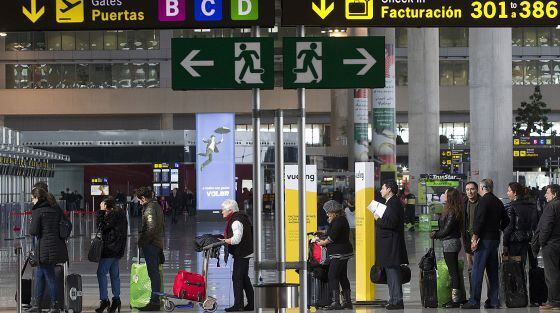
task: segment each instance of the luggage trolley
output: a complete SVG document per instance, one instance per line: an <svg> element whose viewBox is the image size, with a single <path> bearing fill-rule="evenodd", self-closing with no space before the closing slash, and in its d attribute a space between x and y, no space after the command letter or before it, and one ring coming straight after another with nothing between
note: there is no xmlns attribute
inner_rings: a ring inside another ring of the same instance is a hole
<svg viewBox="0 0 560 313"><path fill-rule="evenodd" d="M222 242L217 242L212 244L208 245L203 248L203 273L205 285L205 298L198 301L188 300L172 294L164 293L154 293L160 296L164 303L164 310L167 312L173 312L176 308L183 309L193 309L196 302L205 312L215 312L218 306L217 299L208 295L208 271L209 263L211 256L211 251L216 248L225 244ZM184 301L186 302L182 304L176 304L173 300Z"/></svg>

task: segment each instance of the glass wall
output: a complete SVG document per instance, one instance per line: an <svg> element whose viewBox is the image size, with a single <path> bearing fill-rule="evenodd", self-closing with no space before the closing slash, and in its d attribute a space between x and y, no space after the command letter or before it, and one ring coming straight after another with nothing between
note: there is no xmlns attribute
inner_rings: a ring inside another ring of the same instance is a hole
<svg viewBox="0 0 560 313"><path fill-rule="evenodd" d="M512 66L512 79L513 85L556 85L560 84L560 59L549 60L543 59L536 60L514 60Z"/></svg>
<svg viewBox="0 0 560 313"><path fill-rule="evenodd" d="M323 146L328 145L328 124L306 124L306 132L305 130L306 144L309 146ZM284 132L289 132L298 133L298 124L284 124ZM261 124L261 132L275 132L275 128L274 124ZM252 124L236 124L236 130L241 131L252 131Z"/></svg>
<svg viewBox="0 0 560 313"><path fill-rule="evenodd" d="M159 63L133 63L111 64L96 63L92 64L10 64L6 65L6 89L42 89L75 88L156 88L160 86L159 71Z"/></svg>
<svg viewBox="0 0 560 313"><path fill-rule="evenodd" d="M440 60L440 86L464 86L468 85L468 77L469 65L468 60ZM401 61L396 61L395 76L396 74L396 86L404 86L408 85L408 76L407 61Z"/></svg>
<svg viewBox="0 0 560 313"><path fill-rule="evenodd" d="M155 50L159 49L159 31L153 30L123 31L113 30L111 31L75 31L53 32L16 32L8 33L5 39L6 45L6 51L57 51L61 50L65 51L86 50Z"/></svg>

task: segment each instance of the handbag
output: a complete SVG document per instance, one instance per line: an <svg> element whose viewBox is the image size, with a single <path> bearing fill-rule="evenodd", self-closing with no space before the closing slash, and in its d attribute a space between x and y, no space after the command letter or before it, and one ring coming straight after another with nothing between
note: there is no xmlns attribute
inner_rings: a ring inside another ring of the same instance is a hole
<svg viewBox="0 0 560 313"><path fill-rule="evenodd" d="M531 239L530 245L533 255L536 257L540 251L541 246L540 245L540 241L539 237L540 233L537 229L537 231L535 231Z"/></svg>
<svg viewBox="0 0 560 313"><path fill-rule="evenodd" d="M103 239L99 236L99 232L98 231L93 239L92 239L89 251L88 252L88 260L91 262L98 263L101 259L103 248Z"/></svg>

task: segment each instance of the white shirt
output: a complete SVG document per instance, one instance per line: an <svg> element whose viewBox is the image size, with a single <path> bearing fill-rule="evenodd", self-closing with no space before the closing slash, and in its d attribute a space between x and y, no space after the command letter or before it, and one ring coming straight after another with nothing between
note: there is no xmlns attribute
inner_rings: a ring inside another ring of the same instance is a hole
<svg viewBox="0 0 560 313"><path fill-rule="evenodd" d="M231 241L230 245L237 245L241 242L243 235L244 228L242 223L239 221L234 221L232 224L232 229L233 235L230 239ZM249 255L244 258L251 258L253 254Z"/></svg>

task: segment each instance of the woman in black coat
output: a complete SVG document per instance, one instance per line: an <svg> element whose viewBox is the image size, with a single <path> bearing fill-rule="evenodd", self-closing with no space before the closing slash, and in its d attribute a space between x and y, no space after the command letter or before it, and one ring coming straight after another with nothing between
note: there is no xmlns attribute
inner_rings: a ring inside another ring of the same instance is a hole
<svg viewBox="0 0 560 313"><path fill-rule="evenodd" d="M56 302L57 296L57 287L55 281L55 265L59 263L64 263L68 261L68 254L65 242L60 236L60 220L64 218L62 209L58 205L53 196L43 189L35 187L32 191L32 219L29 233L36 238L34 253L38 258L38 266L36 270L35 283L35 297L32 301L32 307L26 312L41 312L39 305L40 301L43 297L45 286L45 281L48 287L51 303L51 308L49 313L59 313Z"/></svg>
<svg viewBox="0 0 560 313"><path fill-rule="evenodd" d="M107 309L108 313L112 313L118 310L120 312L121 305L120 296L120 281L119 260L123 257L127 242L127 220L125 212L117 206L113 197L106 197L100 204L101 209L97 214L97 220L98 232L103 240L103 246L101 258L98 264L97 272L97 276L100 294L100 305L95 311L100 313ZM110 272L111 285L113 297L111 303L108 297L107 276Z"/></svg>
<svg viewBox="0 0 560 313"><path fill-rule="evenodd" d="M510 256L521 256L523 264L525 264L529 250L529 243L532 238L533 232L536 228L538 221L538 213L536 203L528 200L525 192L525 188L520 184L516 182L512 182L508 184L507 195L511 202L506 205L506 212L510 221L503 231L503 240L504 252ZM531 262L535 263L531 252Z"/></svg>
<svg viewBox="0 0 560 313"><path fill-rule="evenodd" d="M431 233L430 238L442 240L444 257L452 283L452 300L444 305L445 308L458 308L463 300L460 289L460 275L463 275L459 270L459 266L458 255L462 248L461 237L462 224L464 226L464 217L463 200L460 192L454 188L450 188L445 192L446 201L442 215L439 221L439 230Z"/></svg>
<svg viewBox="0 0 560 313"><path fill-rule="evenodd" d="M326 233L327 238L323 240L318 241L319 245L326 246L329 259L329 267L328 271L329 287L332 293L332 303L324 309L329 310L352 309L351 292L351 288L347 273L347 267L348 261L353 255L353 248L349 239L350 227L343 208L341 204L334 200L330 200L325 203L323 207L327 214L329 226ZM343 300L343 304L340 303L340 289L342 290Z"/></svg>

